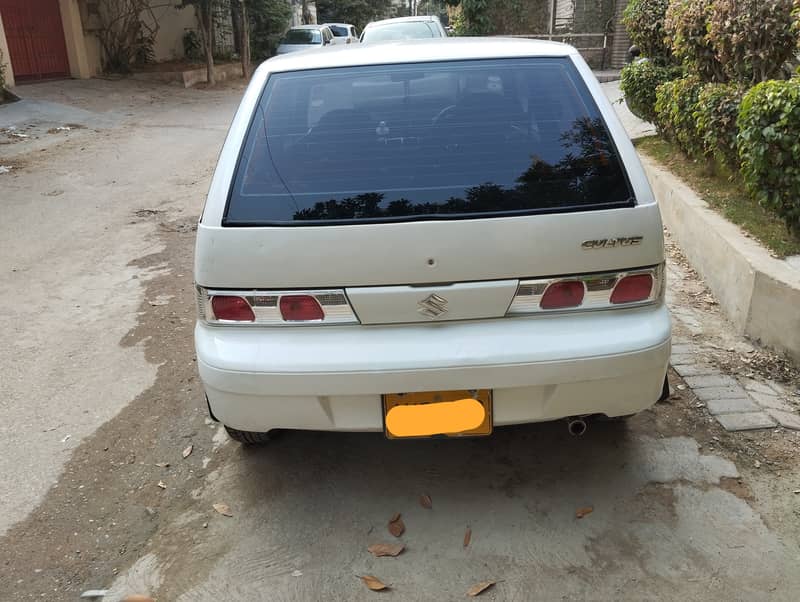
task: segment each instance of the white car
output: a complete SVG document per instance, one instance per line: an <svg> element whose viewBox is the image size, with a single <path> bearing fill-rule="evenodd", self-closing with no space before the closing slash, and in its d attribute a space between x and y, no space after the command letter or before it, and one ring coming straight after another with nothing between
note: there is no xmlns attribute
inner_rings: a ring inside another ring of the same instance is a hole
<svg viewBox="0 0 800 602"><path fill-rule="evenodd" d="M590 69L572 46L540 41L484 38L353 46L270 59L255 72L225 141L197 230L195 266L199 316L195 333L197 361L212 416L224 424L233 438L246 443L263 442L271 430L384 431L390 438L486 435L496 426L568 418L571 433L582 433L587 415L627 416L648 408L669 391L665 380L670 352L670 319L664 300L664 248L659 210L634 149Z"/></svg>
<svg viewBox="0 0 800 602"><path fill-rule="evenodd" d="M276 54L278 55L324 47L336 43L334 34L328 26L311 24L313 25L303 25L291 28L285 33L276 50Z"/></svg>
<svg viewBox="0 0 800 602"><path fill-rule="evenodd" d="M325 25L329 28L336 39L336 43L342 43L346 44L357 43L360 41L358 32L355 26L351 24L341 23L326 23Z"/></svg>
<svg viewBox="0 0 800 602"><path fill-rule="evenodd" d="M371 22L366 25L361 35L361 42L381 42L414 39L439 38L447 37L447 33L437 16L410 16L394 18Z"/></svg>

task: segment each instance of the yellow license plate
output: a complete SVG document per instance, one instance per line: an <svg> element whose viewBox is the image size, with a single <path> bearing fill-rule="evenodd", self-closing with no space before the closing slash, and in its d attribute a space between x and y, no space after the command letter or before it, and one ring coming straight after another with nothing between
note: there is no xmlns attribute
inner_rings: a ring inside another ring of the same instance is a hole
<svg viewBox="0 0 800 602"><path fill-rule="evenodd" d="M491 434L493 425L492 412L492 391L487 389L471 390L389 394L383 396L385 432L388 438L394 439L401 438L428 437L442 435L454 437L469 436L485 436Z"/></svg>

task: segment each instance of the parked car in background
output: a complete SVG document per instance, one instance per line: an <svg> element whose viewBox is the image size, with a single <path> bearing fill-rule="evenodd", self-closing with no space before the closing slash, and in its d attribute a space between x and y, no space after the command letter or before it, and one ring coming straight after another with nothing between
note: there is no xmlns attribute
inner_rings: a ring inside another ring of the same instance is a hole
<svg viewBox="0 0 800 602"><path fill-rule="evenodd" d="M411 39L444 38L447 34L438 17L434 16L413 16L388 19L371 22L365 27L361 35L361 42L378 42Z"/></svg>
<svg viewBox="0 0 800 602"><path fill-rule="evenodd" d="M337 43L342 43L350 44L359 42L359 35L355 26L351 24L339 23L326 23L325 25L329 27L335 38Z"/></svg>
<svg viewBox="0 0 800 602"><path fill-rule="evenodd" d="M589 414L622 417L642 411L670 393L665 379L670 355L670 318L665 302L664 242L659 209L630 140L589 67L573 47L549 42L492 38L450 39L356 46L274 58L255 72L224 143L197 230L195 265L198 311L195 339L197 363L212 415L244 444L265 441L271 429L382 431L390 438L489 435L494 426L568 418L569 432L582 434Z"/></svg>
<svg viewBox="0 0 800 602"><path fill-rule="evenodd" d="M304 25L291 28L286 32L277 49L276 54L280 55L298 51L307 50L317 47L323 47L331 44L335 44L335 38L330 28L326 25L316 25Z"/></svg>

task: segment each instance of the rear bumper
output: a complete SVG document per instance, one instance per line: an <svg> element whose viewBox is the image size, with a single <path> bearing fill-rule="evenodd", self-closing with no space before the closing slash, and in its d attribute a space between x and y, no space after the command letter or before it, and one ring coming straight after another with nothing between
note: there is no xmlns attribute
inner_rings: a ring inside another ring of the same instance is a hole
<svg viewBox="0 0 800 602"><path fill-rule="evenodd" d="M253 328L196 326L195 337L199 371L214 415L225 424L241 430L266 431L275 428L356 431L383 430L382 393L489 388L494 390L494 424L501 425L550 420L575 415L602 413L611 416L631 414L653 405L660 395L670 353L670 319L664 304L645 308L555 316L412 325L291 328Z"/></svg>

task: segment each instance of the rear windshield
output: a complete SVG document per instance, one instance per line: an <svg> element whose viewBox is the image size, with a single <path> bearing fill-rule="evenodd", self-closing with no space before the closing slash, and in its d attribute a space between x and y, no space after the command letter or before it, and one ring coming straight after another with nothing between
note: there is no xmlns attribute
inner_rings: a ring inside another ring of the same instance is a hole
<svg viewBox="0 0 800 602"><path fill-rule="evenodd" d="M341 26L331 25L333 26L329 26L334 36L339 37L347 37L349 34L347 27Z"/></svg>
<svg viewBox="0 0 800 602"><path fill-rule="evenodd" d="M440 37L440 33L432 24L425 22L412 21L374 27L364 31L362 35L362 41L367 41L372 42L411 39L418 39Z"/></svg>
<svg viewBox="0 0 800 602"><path fill-rule="evenodd" d="M362 222L471 218L620 207L633 204L629 184L603 119L571 60L542 58L356 67L271 74L241 151L225 217L224 225L320 225Z"/></svg>
<svg viewBox="0 0 800 602"><path fill-rule="evenodd" d="M321 43L321 35L319 30L301 29L291 29L286 34L283 40L283 43L288 44L317 44Z"/></svg>

